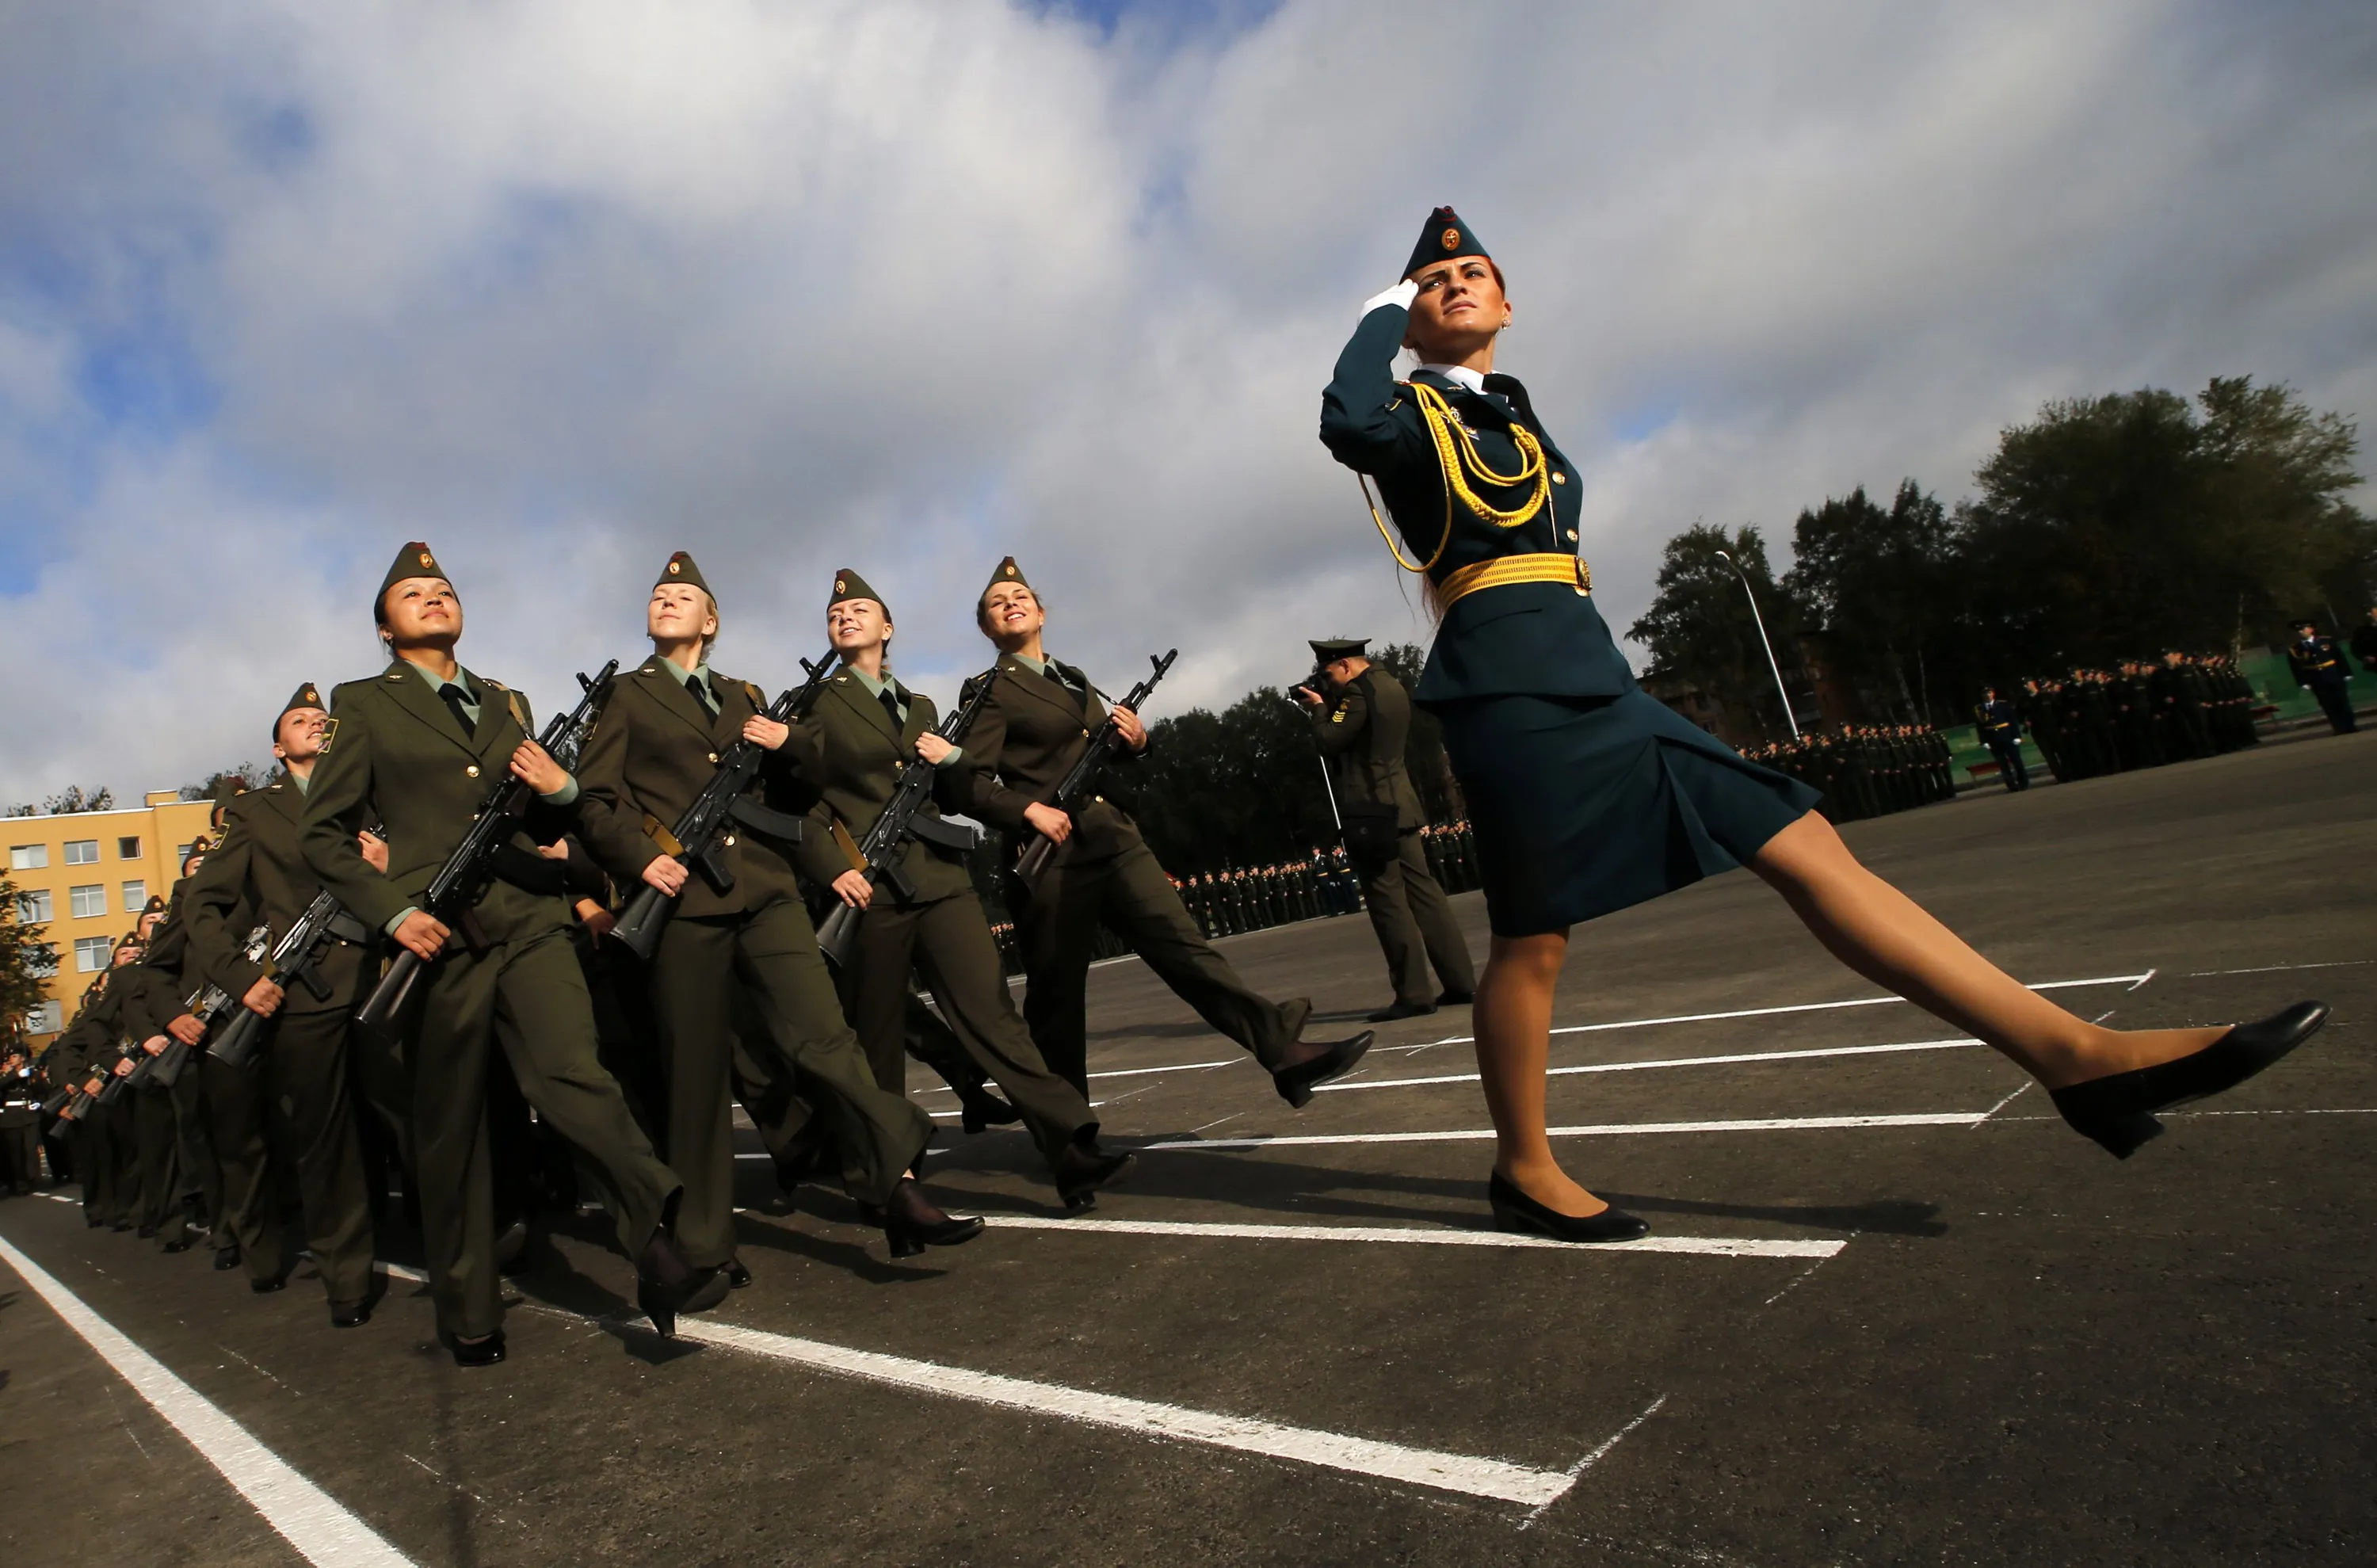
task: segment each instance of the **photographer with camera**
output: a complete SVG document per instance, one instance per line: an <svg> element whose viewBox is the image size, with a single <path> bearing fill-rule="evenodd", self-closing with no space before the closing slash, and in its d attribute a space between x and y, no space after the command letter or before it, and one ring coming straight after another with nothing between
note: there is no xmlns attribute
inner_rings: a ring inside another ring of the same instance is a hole
<svg viewBox="0 0 2377 1568"><path fill-rule="evenodd" d="M1369 1016L1374 1023L1430 1014L1439 1006L1470 1002L1475 984L1471 958L1439 880L1430 873L1419 831L1426 820L1404 760L1412 711L1410 695L1398 679L1366 658L1367 639L1311 641L1318 666L1308 681L1292 688L1289 695L1306 706L1317 743L1331 770L1347 848L1394 985L1393 1004ZM1428 979L1431 964L1442 988L1432 996Z"/></svg>

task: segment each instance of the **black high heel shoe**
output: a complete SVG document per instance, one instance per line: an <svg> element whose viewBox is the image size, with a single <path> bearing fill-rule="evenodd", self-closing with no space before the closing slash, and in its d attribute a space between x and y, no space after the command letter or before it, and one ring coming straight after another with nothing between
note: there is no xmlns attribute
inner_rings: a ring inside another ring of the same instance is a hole
<svg viewBox="0 0 2377 1568"><path fill-rule="evenodd" d="M1489 1179L1487 1199L1499 1227L1507 1231L1541 1234L1560 1240L1578 1243L1627 1242L1647 1234L1650 1227L1642 1218L1612 1205L1588 1216L1565 1215L1534 1200L1496 1171Z"/></svg>
<svg viewBox="0 0 2377 1568"><path fill-rule="evenodd" d="M914 1177L902 1177L883 1209L882 1223L891 1258L917 1256L928 1246L956 1246L971 1240L983 1232L986 1223L979 1216L951 1216L926 1200Z"/></svg>
<svg viewBox="0 0 2377 1568"><path fill-rule="evenodd" d="M2228 1090L2259 1073L2304 1042L2324 1023L2330 1010L2324 1002L2302 1001L2259 1022L2237 1025L2204 1048L2181 1058L2050 1091L2051 1101L2068 1125L2122 1160L2164 1131L2156 1114Z"/></svg>
<svg viewBox="0 0 2377 1568"><path fill-rule="evenodd" d="M987 1127L1010 1125L1020 1121L1020 1114L1011 1104L977 1084L970 1090L961 1091L962 1107L962 1130L968 1135L979 1134Z"/></svg>
<svg viewBox="0 0 2377 1568"><path fill-rule="evenodd" d="M1061 1153L1053 1174L1060 1201L1068 1214L1079 1214L1095 1207L1097 1191L1122 1183L1137 1165L1135 1153L1104 1151L1094 1141L1069 1143Z"/></svg>
<svg viewBox="0 0 2377 1568"><path fill-rule="evenodd" d="M731 1289L740 1289L748 1287L752 1282L752 1274L737 1256L730 1256L723 1267L722 1272Z"/></svg>
<svg viewBox="0 0 2377 1568"><path fill-rule="evenodd" d="M499 1328L485 1337L472 1341L466 1341L442 1329L437 1331L438 1340L449 1352L457 1367L469 1369L495 1365L506 1359L507 1349L505 1333Z"/></svg>
<svg viewBox="0 0 2377 1568"><path fill-rule="evenodd" d="M716 1267L697 1268L688 1263L667 1230L656 1228L638 1257L638 1306L651 1320L663 1339L673 1337L677 1315L706 1310L723 1299L728 1287L725 1278Z"/></svg>
<svg viewBox="0 0 2377 1568"><path fill-rule="evenodd" d="M1358 1064L1375 1038L1374 1031L1366 1030L1348 1038L1332 1042L1297 1042L1313 1048L1313 1054L1283 1067L1272 1074L1276 1092L1291 1107L1300 1109L1312 1099L1315 1086L1344 1075Z"/></svg>

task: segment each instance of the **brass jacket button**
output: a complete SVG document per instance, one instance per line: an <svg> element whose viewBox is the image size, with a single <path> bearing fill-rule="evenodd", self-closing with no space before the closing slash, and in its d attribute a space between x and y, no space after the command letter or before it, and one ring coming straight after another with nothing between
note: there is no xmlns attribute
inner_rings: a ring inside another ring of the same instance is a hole
<svg viewBox="0 0 2377 1568"><path fill-rule="evenodd" d="M1556 472L1551 475L1552 483L1564 485L1567 481L1564 473Z"/></svg>
<svg viewBox="0 0 2377 1568"><path fill-rule="evenodd" d="M708 754L708 760L712 764L716 764L719 760L719 757L717 753L713 751Z"/></svg>
<svg viewBox="0 0 2377 1568"><path fill-rule="evenodd" d="M466 765L466 775L472 778L479 777L480 770L476 764Z"/></svg>

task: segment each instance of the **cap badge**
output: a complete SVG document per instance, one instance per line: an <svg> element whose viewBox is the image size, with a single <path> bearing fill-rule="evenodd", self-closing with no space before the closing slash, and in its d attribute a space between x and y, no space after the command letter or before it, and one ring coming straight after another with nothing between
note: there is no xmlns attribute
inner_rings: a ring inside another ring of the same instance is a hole
<svg viewBox="0 0 2377 1568"><path fill-rule="evenodd" d="M668 564L667 570L672 575L677 575L681 573L681 561L673 558Z"/></svg>
<svg viewBox="0 0 2377 1568"><path fill-rule="evenodd" d="M1448 227L1440 233L1439 242L1444 251L1452 252L1457 248L1460 241L1460 231L1453 227Z"/></svg>
<svg viewBox="0 0 2377 1568"><path fill-rule="evenodd" d="M430 553L424 550L418 554L419 564L424 568L434 567L434 561Z"/></svg>
<svg viewBox="0 0 2377 1568"><path fill-rule="evenodd" d="M846 580L837 578L834 586L834 592L840 593L846 591Z"/></svg>
<svg viewBox="0 0 2377 1568"><path fill-rule="evenodd" d="M1012 565L1009 565L1003 570L1003 575L1011 578L1017 576L1017 569Z"/></svg>

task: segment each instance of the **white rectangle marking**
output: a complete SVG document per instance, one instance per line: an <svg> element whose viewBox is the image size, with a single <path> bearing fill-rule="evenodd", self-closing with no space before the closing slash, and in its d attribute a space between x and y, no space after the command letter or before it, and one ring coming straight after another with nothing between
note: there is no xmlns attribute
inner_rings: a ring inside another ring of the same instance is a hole
<svg viewBox="0 0 2377 1568"><path fill-rule="evenodd" d="M292 1547L318 1568L412 1568L412 1560L259 1442L241 1426L92 1311L65 1287L6 1240L0 1239L0 1260L6 1261L85 1342L192 1444Z"/></svg>
<svg viewBox="0 0 2377 1568"><path fill-rule="evenodd" d="M1938 1050L1972 1047L1981 1044L1977 1038L1964 1037L1928 1041L1729 1054L1569 1066L1547 1070L1549 1076L1615 1072ZM1357 1089L1429 1085L1480 1081L1480 1075L1473 1072L1379 1080L1352 1080L1317 1085L1316 1092L1324 1093Z"/></svg>
<svg viewBox="0 0 2377 1568"><path fill-rule="evenodd" d="M1682 1134L1929 1126L1973 1126L1983 1119L1985 1112L1961 1112L1670 1122L1596 1124L1548 1128L1551 1137ZM1209 1150L1281 1146L1470 1141L1492 1141L1497 1135L1491 1128L1479 1130L1324 1135L1296 1135L1212 1140L1176 1140L1140 1145L1144 1150Z"/></svg>
<svg viewBox="0 0 2377 1568"><path fill-rule="evenodd" d="M1267 1224L1143 1221L999 1215L989 1218L992 1229L1033 1229L1057 1232L1087 1231L1130 1235L1276 1240L1339 1241L1557 1250L1572 1253L1638 1252L1732 1257L1821 1259L1835 1256L1846 1244L1841 1239L1774 1239L1654 1235L1629 1242L1580 1245L1536 1236L1492 1231L1402 1227L1301 1226Z"/></svg>
<svg viewBox="0 0 2377 1568"><path fill-rule="evenodd" d="M1575 1476L1493 1459L1415 1448L1346 1435L966 1370L761 1331L713 1320L680 1318L678 1336L877 1382L1105 1428L1224 1448L1535 1507L1556 1501L1574 1485Z"/></svg>

